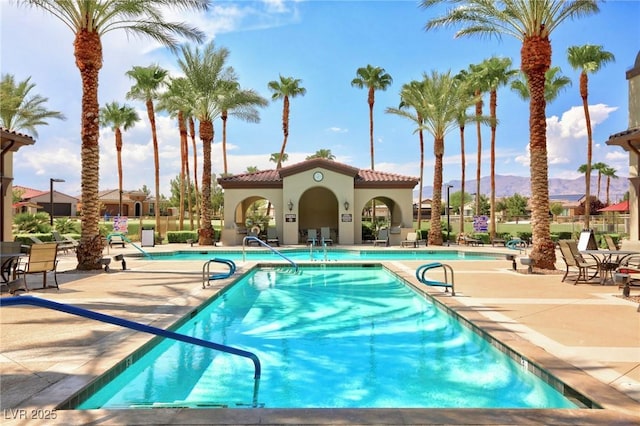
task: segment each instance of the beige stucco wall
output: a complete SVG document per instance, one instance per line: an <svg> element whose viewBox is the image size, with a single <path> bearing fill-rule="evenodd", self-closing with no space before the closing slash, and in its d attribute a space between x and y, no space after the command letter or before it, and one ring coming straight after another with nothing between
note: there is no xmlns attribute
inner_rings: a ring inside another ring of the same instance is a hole
<svg viewBox="0 0 640 426"><path fill-rule="evenodd" d="M3 222L2 224L3 228L3 241L13 241L14 237L12 233L13 216L12 201L12 191L13 187L11 183L7 190L2 204L3 208L3 216L2 214ZM9 151L4 155L3 174L6 176L13 177L13 151Z"/></svg>
<svg viewBox="0 0 640 426"><path fill-rule="evenodd" d="M630 240L636 242L640 241L640 189L637 177L640 176L640 156L637 151L629 150L629 177L632 178L629 185L630 217ZM636 58L634 69L630 70L628 82L629 96L629 124L628 128L632 129L640 127L640 51Z"/></svg>

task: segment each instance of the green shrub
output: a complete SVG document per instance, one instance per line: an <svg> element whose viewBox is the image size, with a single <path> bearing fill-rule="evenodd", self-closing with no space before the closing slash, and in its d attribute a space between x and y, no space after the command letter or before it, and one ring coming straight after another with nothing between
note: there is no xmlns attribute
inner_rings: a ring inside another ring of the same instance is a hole
<svg viewBox="0 0 640 426"><path fill-rule="evenodd" d="M50 218L49 214L45 212L39 212L35 214L27 213L20 213L15 215L13 220L15 227L17 233L45 233L51 231Z"/></svg>
<svg viewBox="0 0 640 426"><path fill-rule="evenodd" d="M32 245L34 242L29 237L35 237L44 242L53 242L54 239L51 233L30 233L28 234L18 234L14 236L14 241L19 241L25 245Z"/></svg>
<svg viewBox="0 0 640 426"><path fill-rule="evenodd" d="M168 243L187 243L187 240L198 241L198 235L197 231L167 231L167 239Z"/></svg>
<svg viewBox="0 0 640 426"><path fill-rule="evenodd" d="M531 243L532 237L532 233L530 232L517 232L517 234L518 238L519 238L527 242L527 243Z"/></svg>

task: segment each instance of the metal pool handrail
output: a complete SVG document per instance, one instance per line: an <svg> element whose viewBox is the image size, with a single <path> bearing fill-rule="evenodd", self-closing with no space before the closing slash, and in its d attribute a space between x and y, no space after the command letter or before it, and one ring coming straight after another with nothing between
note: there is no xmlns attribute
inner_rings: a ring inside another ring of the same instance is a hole
<svg viewBox="0 0 640 426"><path fill-rule="evenodd" d="M31 296L19 296L15 297L4 297L0 298L0 307L22 305L29 305L47 308L99 321L121 326L127 328L176 340L232 354L251 359L254 365L254 379L259 381L261 374L261 364L258 357L253 353L236 348L200 339L186 335L139 323L73 306Z"/></svg>
<svg viewBox="0 0 640 426"><path fill-rule="evenodd" d="M245 250L245 246L247 241L255 241L266 248L267 248L284 259L291 264L294 268L296 273L298 270L298 265L294 261L283 254L279 251L275 249L271 246L258 238L254 236L247 236L243 238L242 251L243 257L243 261L246 261Z"/></svg>

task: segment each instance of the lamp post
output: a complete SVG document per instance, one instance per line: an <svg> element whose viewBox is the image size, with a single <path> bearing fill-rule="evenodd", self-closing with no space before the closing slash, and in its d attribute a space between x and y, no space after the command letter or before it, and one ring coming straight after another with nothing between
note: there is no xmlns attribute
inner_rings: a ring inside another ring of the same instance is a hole
<svg viewBox="0 0 640 426"><path fill-rule="evenodd" d="M447 209L446 216L447 214L447 246L451 245L450 244L450 189L454 186L452 185L446 185L447 193L446 207Z"/></svg>
<svg viewBox="0 0 640 426"><path fill-rule="evenodd" d="M54 182L65 182L65 180L63 179L50 178L50 224L53 228L54 208L53 185Z"/></svg>

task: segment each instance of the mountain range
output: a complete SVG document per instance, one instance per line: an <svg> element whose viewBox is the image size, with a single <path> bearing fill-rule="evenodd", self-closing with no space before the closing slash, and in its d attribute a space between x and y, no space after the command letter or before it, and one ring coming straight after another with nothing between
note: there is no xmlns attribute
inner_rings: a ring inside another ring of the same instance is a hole
<svg viewBox="0 0 640 426"><path fill-rule="evenodd" d="M517 194L527 197L531 196L530 178L528 177L505 175L496 175L495 179L496 187L496 198L508 197ZM550 197L556 197L562 195L573 195L585 193L585 181L583 176L573 179L549 178L549 193ZM628 191L629 183L627 177L620 176L616 179L611 179L609 191L610 202L613 203L622 200L624 194ZM486 196L490 196L491 185L489 176L481 177L480 184L480 193ZM443 184L443 198L446 197L446 185L454 185L450 190L451 193L460 191L461 187L461 180L452 180ZM476 193L476 182L474 178L473 180L466 180L465 187L465 193ZM601 178L600 199L603 203L606 202L606 186L607 180L604 176ZM597 172L591 179L591 192L593 196L598 196L597 179ZM430 198L433 190L433 186L424 186L423 191L423 198ZM418 190L415 190L413 195L418 196Z"/></svg>

